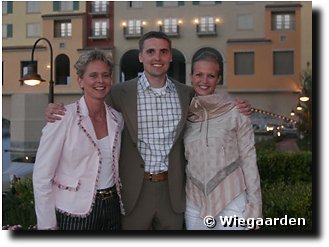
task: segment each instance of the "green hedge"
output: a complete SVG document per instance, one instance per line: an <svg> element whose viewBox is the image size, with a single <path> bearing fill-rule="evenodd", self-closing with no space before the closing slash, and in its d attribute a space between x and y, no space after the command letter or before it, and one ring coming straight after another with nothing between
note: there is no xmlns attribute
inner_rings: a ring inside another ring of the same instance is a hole
<svg viewBox="0 0 329 247"><path fill-rule="evenodd" d="M285 232L312 231L312 153L308 152L287 153L281 152L267 152L257 152L258 164L261 181L263 204L263 218L282 218L286 215L290 218L305 218L306 222L306 226L266 226L261 228L261 231L276 231ZM23 229L27 229L36 224L33 197L32 182L30 178L23 178L13 182L11 186L11 190L3 196L3 225L22 225Z"/></svg>
<svg viewBox="0 0 329 247"><path fill-rule="evenodd" d="M263 208L263 218L284 218L286 214L288 218L304 218L306 222L306 225L294 226L287 226L281 225L261 227L262 231L298 232L312 231L313 220L312 215L312 152L296 152L292 153L284 152L258 152L257 157L261 181Z"/></svg>
<svg viewBox="0 0 329 247"><path fill-rule="evenodd" d="M2 225L4 226L8 225L11 226L20 225L20 227L18 228L27 229L33 228L36 224L36 217L34 207L33 187L31 178L23 178L14 180L11 184L10 190L2 195Z"/></svg>
<svg viewBox="0 0 329 247"><path fill-rule="evenodd" d="M257 152L257 162L261 179L271 183L279 181L282 181L286 183L294 183L303 181L306 182L312 182L312 152L292 152L266 151L264 152Z"/></svg>

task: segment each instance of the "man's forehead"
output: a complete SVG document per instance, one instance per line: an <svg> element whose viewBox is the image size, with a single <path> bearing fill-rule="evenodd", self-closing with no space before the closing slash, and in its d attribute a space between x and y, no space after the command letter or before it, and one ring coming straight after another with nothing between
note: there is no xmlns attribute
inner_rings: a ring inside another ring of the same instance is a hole
<svg viewBox="0 0 329 247"><path fill-rule="evenodd" d="M144 47L149 49L150 48L157 48L157 50L160 46L161 47L169 49L169 44L166 40L162 39L150 38L152 39L148 39L144 41Z"/></svg>

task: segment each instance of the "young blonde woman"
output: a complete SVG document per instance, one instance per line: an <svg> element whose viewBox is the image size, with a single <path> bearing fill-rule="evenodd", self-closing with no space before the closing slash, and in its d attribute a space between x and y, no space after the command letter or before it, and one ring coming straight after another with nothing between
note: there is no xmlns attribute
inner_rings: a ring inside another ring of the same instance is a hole
<svg viewBox="0 0 329 247"><path fill-rule="evenodd" d="M254 144L254 132L249 118L238 111L235 106L235 101L226 92L215 93L216 86L220 80L220 64L216 55L210 52L205 51L193 58L191 73L192 84L196 95L191 101L188 120L184 138L185 150L185 155L188 162L186 169L187 180L186 184L187 204L185 215L186 226L187 230L239 230L248 229L247 224L238 224L244 221L233 220L241 217L246 221L251 218L255 219L262 216L262 206L259 174L256 162L256 154ZM226 219L231 220L232 225L227 225L222 222Z"/></svg>

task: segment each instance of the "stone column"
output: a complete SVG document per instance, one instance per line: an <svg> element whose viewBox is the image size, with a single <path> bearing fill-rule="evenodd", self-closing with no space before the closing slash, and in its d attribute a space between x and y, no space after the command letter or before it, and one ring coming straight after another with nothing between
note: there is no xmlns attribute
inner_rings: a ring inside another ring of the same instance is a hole
<svg viewBox="0 0 329 247"><path fill-rule="evenodd" d="M11 98L11 126L10 130L11 136L11 161L21 161L29 162L33 163L39 143L41 135L41 129L45 126L46 122L44 113L48 103L48 95L44 94L27 93L21 94L13 94Z"/></svg>

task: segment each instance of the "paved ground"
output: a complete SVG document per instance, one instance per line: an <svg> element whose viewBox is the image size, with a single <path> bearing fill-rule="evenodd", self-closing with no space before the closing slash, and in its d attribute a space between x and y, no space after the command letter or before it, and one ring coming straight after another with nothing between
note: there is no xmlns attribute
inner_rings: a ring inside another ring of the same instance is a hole
<svg viewBox="0 0 329 247"><path fill-rule="evenodd" d="M296 142L296 139L292 138L284 138L284 139L276 144L277 149L281 151L285 151L290 152L299 151L299 148Z"/></svg>

